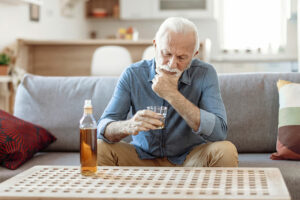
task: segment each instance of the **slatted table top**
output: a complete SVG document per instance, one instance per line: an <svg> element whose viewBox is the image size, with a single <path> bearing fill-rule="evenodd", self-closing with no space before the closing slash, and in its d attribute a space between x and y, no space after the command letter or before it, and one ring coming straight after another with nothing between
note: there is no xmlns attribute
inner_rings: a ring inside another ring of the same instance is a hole
<svg viewBox="0 0 300 200"><path fill-rule="evenodd" d="M211 200L216 199L229 199L233 200L242 199L258 199L286 200L291 199L279 169L275 168L202 168L198 167L194 168L180 167L98 167L98 172L92 176L84 176L80 174L79 167L73 166L35 166L0 184L0 199L105 199L207 199Z"/></svg>

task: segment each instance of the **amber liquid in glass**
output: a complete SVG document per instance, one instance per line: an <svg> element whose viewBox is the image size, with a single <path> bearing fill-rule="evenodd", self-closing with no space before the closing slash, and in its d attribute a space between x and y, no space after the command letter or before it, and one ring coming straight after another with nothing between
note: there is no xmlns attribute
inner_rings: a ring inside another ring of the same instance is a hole
<svg viewBox="0 0 300 200"><path fill-rule="evenodd" d="M97 129L80 129L80 157L81 169L81 173L84 175L91 175L97 172Z"/></svg>
<svg viewBox="0 0 300 200"><path fill-rule="evenodd" d="M163 129L165 125L164 120L161 120L163 124L160 126L156 128L158 129Z"/></svg>
<svg viewBox="0 0 300 200"><path fill-rule="evenodd" d="M157 129L163 129L165 125L165 122L166 114L162 114L163 116L163 118L159 120L163 123L161 126L157 127Z"/></svg>

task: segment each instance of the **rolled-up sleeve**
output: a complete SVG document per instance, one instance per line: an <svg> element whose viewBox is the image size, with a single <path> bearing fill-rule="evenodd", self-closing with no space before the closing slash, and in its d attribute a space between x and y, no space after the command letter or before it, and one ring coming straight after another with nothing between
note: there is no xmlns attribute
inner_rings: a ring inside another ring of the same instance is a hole
<svg viewBox="0 0 300 200"><path fill-rule="evenodd" d="M130 77L129 68L128 68L122 73L114 91L114 93L109 103L105 109L99 121L98 120L97 131L97 135L99 139L103 139L105 141L109 143L112 143L105 138L104 135L105 130L108 124L115 121L125 120L127 117L128 113L130 109L130 101L131 103L130 94L130 88L129 81Z"/></svg>
<svg viewBox="0 0 300 200"><path fill-rule="evenodd" d="M201 123L197 131L193 133L201 134L210 135L212 132L214 128L215 124L215 115L202 109L200 109L200 115Z"/></svg>
<svg viewBox="0 0 300 200"><path fill-rule="evenodd" d="M117 120L114 120L107 118L105 119L101 119L98 124L97 129L97 135L98 139L101 139L108 143L114 143L110 141L104 137L104 133L106 128L109 123L116 121Z"/></svg>
<svg viewBox="0 0 300 200"><path fill-rule="evenodd" d="M197 131L192 131L196 134L199 134L209 141L217 141L224 140L227 135L227 120L225 108L221 95L218 81L218 77L216 72L212 66L209 66L204 76L202 87L202 95L200 99L199 105L200 111L200 125Z"/></svg>

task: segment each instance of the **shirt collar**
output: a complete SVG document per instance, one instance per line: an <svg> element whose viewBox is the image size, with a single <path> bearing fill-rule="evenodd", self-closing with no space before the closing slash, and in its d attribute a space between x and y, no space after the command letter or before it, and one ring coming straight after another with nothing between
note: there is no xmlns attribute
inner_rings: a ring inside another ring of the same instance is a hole
<svg viewBox="0 0 300 200"><path fill-rule="evenodd" d="M150 68L148 81L151 82L152 82L152 81L154 78L156 74L155 69L155 60L153 57L152 61L151 68Z"/></svg>
<svg viewBox="0 0 300 200"><path fill-rule="evenodd" d="M191 85L191 83L190 70L188 69L189 70L185 70L179 80L179 82L189 85ZM156 74L155 70L156 62L155 64L155 59L153 59L152 62L151 68L150 68L148 81L151 82L152 82L152 81Z"/></svg>

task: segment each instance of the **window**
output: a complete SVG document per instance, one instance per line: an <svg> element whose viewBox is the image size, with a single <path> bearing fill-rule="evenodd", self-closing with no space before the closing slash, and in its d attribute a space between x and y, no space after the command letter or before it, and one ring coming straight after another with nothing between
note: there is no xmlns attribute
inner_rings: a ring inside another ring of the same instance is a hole
<svg viewBox="0 0 300 200"><path fill-rule="evenodd" d="M270 50L277 51L284 48L286 44L286 23L290 0L222 0L220 16L221 28L220 34L221 38L221 49L227 50L259 52L264 51L269 52Z"/></svg>

